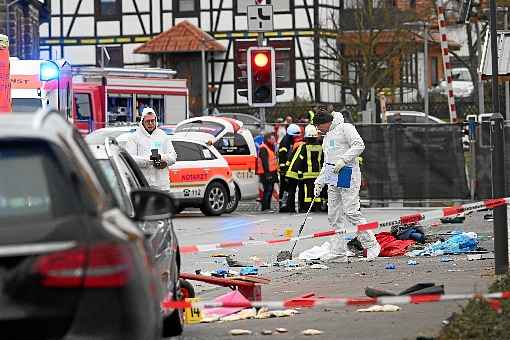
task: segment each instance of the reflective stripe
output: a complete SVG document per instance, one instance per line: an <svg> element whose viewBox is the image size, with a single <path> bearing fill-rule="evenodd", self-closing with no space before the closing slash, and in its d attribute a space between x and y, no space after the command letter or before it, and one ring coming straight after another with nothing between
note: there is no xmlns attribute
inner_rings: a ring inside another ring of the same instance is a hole
<svg viewBox="0 0 510 340"><path fill-rule="evenodd" d="M303 178L305 179L316 178L319 176L321 167L321 161L323 157L322 145L318 144L307 144L305 148L306 148L307 156L307 170L304 174ZM314 169L314 165L311 161L317 161L317 164L315 164L317 167L317 171L313 171ZM318 152L319 156L316 160L312 155L312 152L317 154Z"/></svg>
<svg viewBox="0 0 510 340"><path fill-rule="evenodd" d="M293 167L297 159L300 155L300 153L302 149L303 143L300 143L298 147L293 156L290 162L288 161L286 165L288 169L285 175L285 176L289 178L298 179L302 178L302 172L298 170L297 172L293 170Z"/></svg>

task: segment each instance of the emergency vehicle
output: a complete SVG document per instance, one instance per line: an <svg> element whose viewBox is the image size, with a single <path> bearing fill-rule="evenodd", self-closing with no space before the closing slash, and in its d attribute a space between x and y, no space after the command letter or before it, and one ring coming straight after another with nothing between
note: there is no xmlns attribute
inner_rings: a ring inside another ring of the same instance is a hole
<svg viewBox="0 0 510 340"><path fill-rule="evenodd" d="M12 112L32 112L42 108L50 107L56 109L65 114L67 118L71 118L72 98L73 88L71 64L64 60L23 60L13 57L10 61Z"/></svg>
<svg viewBox="0 0 510 340"><path fill-rule="evenodd" d="M74 79L74 102L72 114L75 126L79 129L81 133L86 134L97 129L109 126L136 122L145 106L149 106L155 109L160 124L175 124L189 117L188 106L188 91L186 79L174 79L175 71L154 68L136 69L108 68L84 67L73 69Z"/></svg>
<svg viewBox="0 0 510 340"><path fill-rule="evenodd" d="M242 199L253 199L258 197L258 190L259 184L258 177L255 173L257 154L255 143L252 135L250 131L243 128L243 122L230 118L207 116L188 119L178 124L174 131L174 136L182 138L205 141L214 146L225 159L228 163L233 173L236 193L230 201L226 212L232 212L237 208L238 202Z"/></svg>
<svg viewBox="0 0 510 340"><path fill-rule="evenodd" d="M236 189L232 172L229 165L223 156L213 146L202 141L185 138L181 136L170 135L170 139L177 155L176 163L169 167L170 191L176 202L177 213L189 207L199 208L205 215L214 216L227 212L229 202L235 197ZM132 132L127 132L116 137L117 142L124 147ZM89 144L96 144L92 142L88 140Z"/></svg>

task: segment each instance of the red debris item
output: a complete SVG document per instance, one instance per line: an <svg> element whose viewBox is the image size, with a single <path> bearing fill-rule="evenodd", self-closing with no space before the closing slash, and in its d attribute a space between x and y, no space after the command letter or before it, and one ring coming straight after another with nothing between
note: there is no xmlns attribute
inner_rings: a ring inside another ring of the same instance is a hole
<svg viewBox="0 0 510 340"><path fill-rule="evenodd" d="M397 240L391 233L387 232L382 232L375 235L377 240L381 247L381 251L379 255L381 257L387 257L402 256L406 253L408 248L414 244L415 244L415 240Z"/></svg>

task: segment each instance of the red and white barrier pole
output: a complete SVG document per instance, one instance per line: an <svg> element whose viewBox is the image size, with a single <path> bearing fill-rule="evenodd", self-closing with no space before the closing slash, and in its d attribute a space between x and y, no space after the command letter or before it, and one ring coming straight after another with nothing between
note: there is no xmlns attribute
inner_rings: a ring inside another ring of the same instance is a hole
<svg viewBox="0 0 510 340"><path fill-rule="evenodd" d="M447 34L446 26L447 26L444 13L445 13L444 9L443 0L438 0L437 2L439 31L441 39L441 47L443 63L445 79L446 79L448 92L448 104L450 116L450 122L457 122L457 114L454 96L453 94L452 77L451 66L448 47Z"/></svg>

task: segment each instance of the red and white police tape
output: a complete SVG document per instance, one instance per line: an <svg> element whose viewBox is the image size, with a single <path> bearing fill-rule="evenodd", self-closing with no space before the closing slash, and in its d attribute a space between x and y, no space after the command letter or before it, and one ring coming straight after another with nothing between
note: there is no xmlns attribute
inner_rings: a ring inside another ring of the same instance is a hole
<svg viewBox="0 0 510 340"><path fill-rule="evenodd" d="M448 294L443 295L439 294L417 295L395 296L389 296L373 298L367 297L336 297L304 298L299 298L280 301L258 301L236 302L200 301L186 301L166 300L162 302L162 308L180 309L189 308L235 308L258 308L265 307L275 309L298 308L336 307L366 305L377 305L391 304L395 305L416 304L437 302L466 300L475 298L494 299L510 299L510 291L503 291L503 292L480 294Z"/></svg>
<svg viewBox="0 0 510 340"><path fill-rule="evenodd" d="M464 213L487 209L492 209L500 206L509 204L510 198L490 199L483 201L457 206L408 215L401 216L395 219L383 221L374 221L358 225L351 230L347 231L351 233L405 224L409 224L446 217L456 216ZM331 236L337 233L343 233L345 230L339 230L332 229L298 237L268 240L236 241L196 245L188 245L180 246L180 253L185 254L212 251L221 249L245 247L246 246L253 246L272 245L301 240Z"/></svg>

